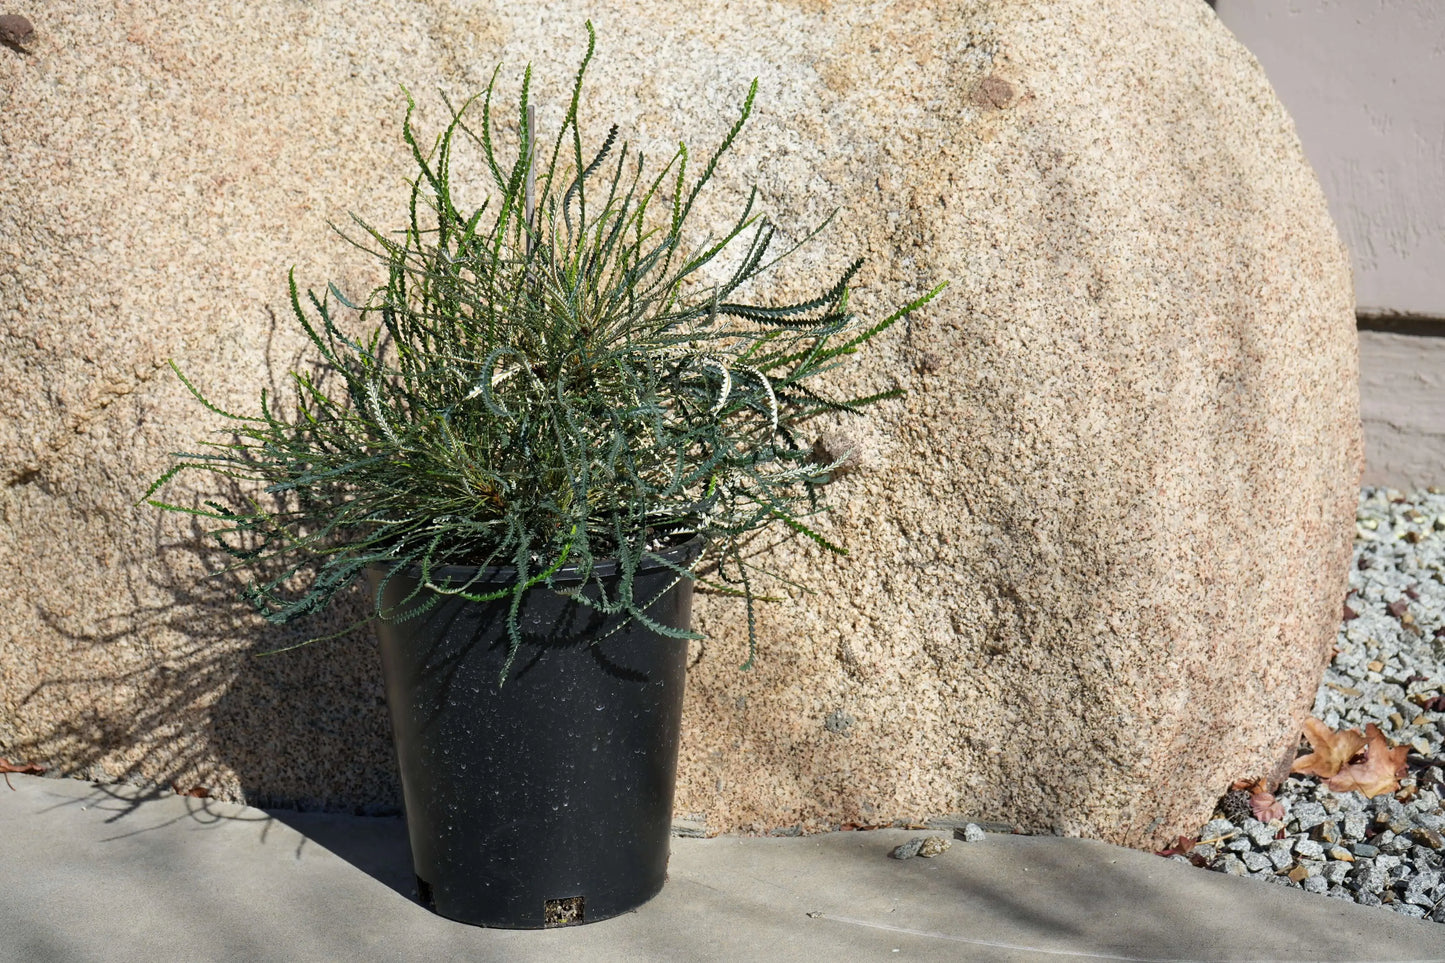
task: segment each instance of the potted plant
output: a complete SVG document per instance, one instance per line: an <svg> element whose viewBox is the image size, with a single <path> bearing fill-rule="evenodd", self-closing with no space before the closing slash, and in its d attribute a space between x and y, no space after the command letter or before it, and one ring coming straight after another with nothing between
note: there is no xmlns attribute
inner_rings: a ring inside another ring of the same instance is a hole
<svg viewBox="0 0 1445 963"><path fill-rule="evenodd" d="M584 153L577 119L582 83L596 40L589 22L588 46L549 157L534 150L529 67L521 85L517 157L504 164L494 140L491 84L457 109L429 152L414 133L410 94L402 133L417 166L405 230L390 236L355 218L363 246L386 265L387 279L359 304L338 291L301 299L292 269L289 287L295 317L319 355L318 370L293 373L296 400L285 410L263 392L257 416L222 411L175 369L201 404L230 423L229 437L178 459L146 492L147 499L180 471L207 471L246 491L196 508L153 499L153 506L198 516L251 579L243 593L271 622L287 623L316 613L355 582L367 583L378 632L420 897L442 915L486 926L535 927L608 918L655 896L665 877L686 652L693 585L705 560L711 588L743 598L752 641L756 569L743 553L749 535L775 525L842 553L808 524L833 465L817 462L803 424L821 413L851 412L902 392L833 399L819 377L938 294L939 287L869 326L849 312L849 283L863 262L855 261L811 300L772 306L744 302L738 293L795 248L770 257L774 228L753 210L756 190L728 229L689 248L684 232L694 202L751 113L755 80L737 120L691 184L685 146L655 175L611 132L596 152ZM466 141L480 149L494 195L472 211L457 205L451 174L452 150ZM727 250L735 265L706 285L700 277ZM480 100L480 128L467 120Z"/></svg>

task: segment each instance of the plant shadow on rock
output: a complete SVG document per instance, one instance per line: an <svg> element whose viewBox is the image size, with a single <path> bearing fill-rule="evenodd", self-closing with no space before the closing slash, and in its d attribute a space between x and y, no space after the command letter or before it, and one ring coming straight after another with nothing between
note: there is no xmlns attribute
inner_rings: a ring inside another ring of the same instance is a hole
<svg viewBox="0 0 1445 963"><path fill-rule="evenodd" d="M52 632L90 656L76 661L109 664L115 668L47 678L18 700L21 710L33 704L60 717L46 720L43 735L9 745L5 752L17 759L64 760L53 772L215 797L260 807L379 815L400 813L401 800L375 642L369 627L358 627L338 637L285 652L273 651L342 629L362 619L364 594L353 590L319 625L280 628L264 623L237 597L242 579L229 574L197 579L194 571L219 571L228 559L194 522L186 535L173 541L160 517L154 522L154 565L142 577L170 600L161 605L143 604L134 590L131 610L100 620L95 631L79 631L56 613L42 609L39 616Z"/></svg>

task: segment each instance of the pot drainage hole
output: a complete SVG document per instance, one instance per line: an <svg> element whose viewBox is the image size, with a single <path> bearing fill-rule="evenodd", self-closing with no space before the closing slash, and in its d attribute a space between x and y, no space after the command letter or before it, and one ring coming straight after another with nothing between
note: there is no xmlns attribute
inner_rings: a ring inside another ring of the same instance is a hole
<svg viewBox="0 0 1445 963"><path fill-rule="evenodd" d="M544 927L554 927L582 923L584 919L584 897L579 896L567 898L545 900L545 910Z"/></svg>

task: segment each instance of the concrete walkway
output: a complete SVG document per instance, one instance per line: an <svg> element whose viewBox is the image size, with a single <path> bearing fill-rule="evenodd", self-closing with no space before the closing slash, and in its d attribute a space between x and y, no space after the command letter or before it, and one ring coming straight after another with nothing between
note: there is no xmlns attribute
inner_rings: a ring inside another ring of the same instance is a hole
<svg viewBox="0 0 1445 963"><path fill-rule="evenodd" d="M890 849L919 833L895 830L793 838L674 839L668 886L638 912L573 928L526 932L478 929L439 918L415 903L406 834L401 820L271 812L172 795L142 799L115 786L11 775L14 793L0 785L0 959L35 963L95 961L532 961L673 961L1036 960L1345 961L1445 960L1445 924L1418 921L1289 888L1211 873L1147 854L1086 840L996 835L974 843L958 842L936 859L889 860Z"/></svg>

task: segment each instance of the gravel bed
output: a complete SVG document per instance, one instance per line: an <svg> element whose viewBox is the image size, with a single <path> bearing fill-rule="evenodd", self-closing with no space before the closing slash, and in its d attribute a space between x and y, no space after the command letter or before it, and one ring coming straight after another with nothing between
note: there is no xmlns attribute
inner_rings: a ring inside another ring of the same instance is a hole
<svg viewBox="0 0 1445 963"><path fill-rule="evenodd" d="M1215 870L1392 910L1408 916L1445 922L1445 684L1445 491L1436 488L1408 493L1369 487L1362 491L1357 515L1354 563L1335 655L1316 697L1312 714L1336 731L1376 724L1391 744L1409 746L1408 771L1398 792L1367 799L1360 793L1332 793L1314 776L1291 776L1275 793L1286 817L1266 824L1240 812L1240 793L1201 829L1193 849L1171 857Z"/></svg>

